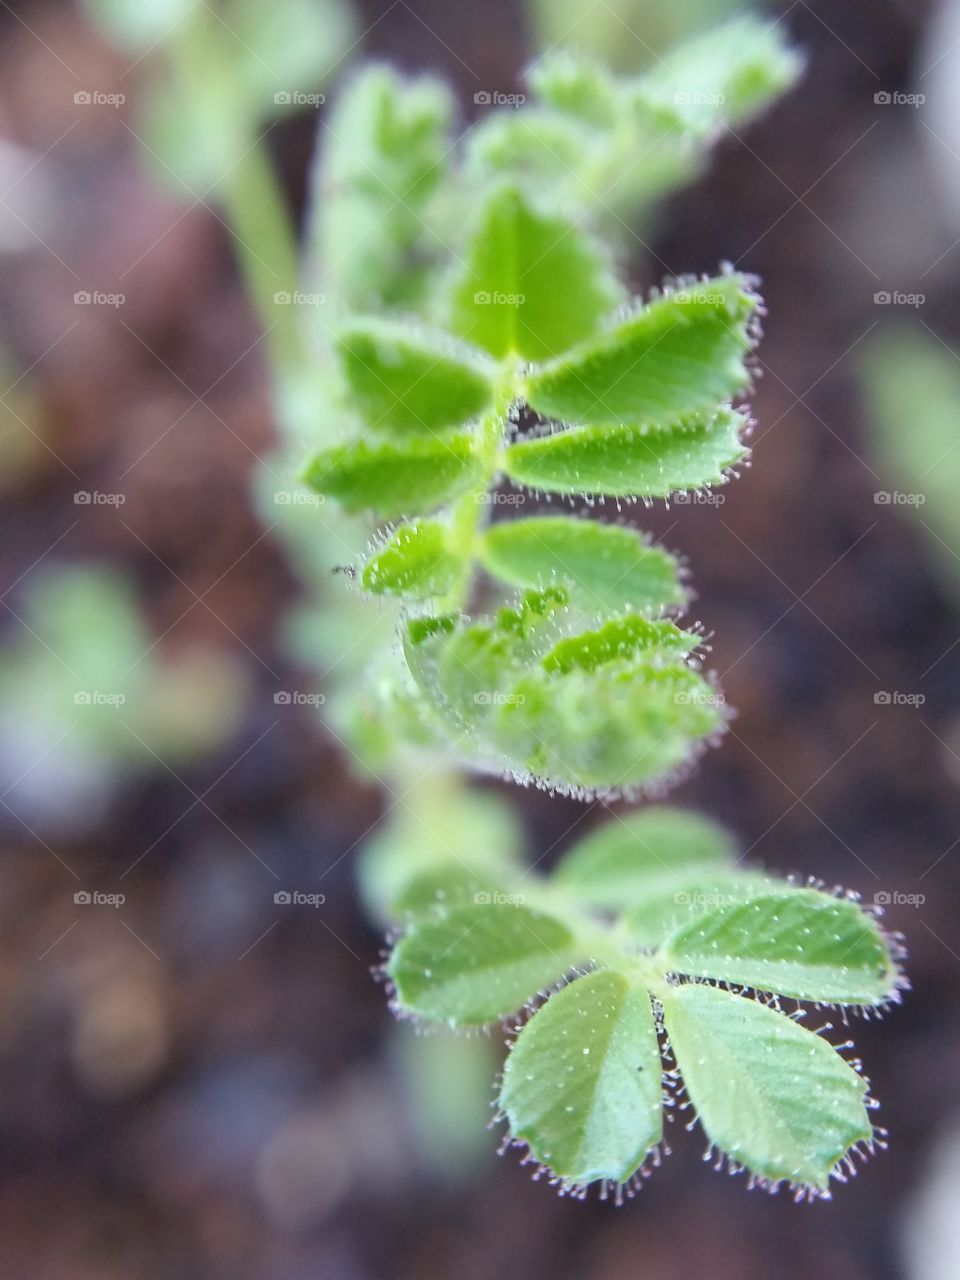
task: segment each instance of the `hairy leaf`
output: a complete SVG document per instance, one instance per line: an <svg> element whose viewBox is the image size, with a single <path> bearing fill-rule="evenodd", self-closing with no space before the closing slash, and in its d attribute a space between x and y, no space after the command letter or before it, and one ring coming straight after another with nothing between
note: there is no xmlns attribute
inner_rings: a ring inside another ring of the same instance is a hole
<svg viewBox="0 0 960 1280"><path fill-rule="evenodd" d="M395 986L398 1005L402 1010L456 1026L480 1025L491 1022L515 1011L538 991L560 979L580 957L576 941L565 925L556 919L520 904L497 902L473 902L468 905L456 905L440 916L419 918L396 946L387 965L387 974Z"/></svg>
<svg viewBox="0 0 960 1280"><path fill-rule="evenodd" d="M662 1136L661 1060L649 994L622 974L600 970L579 978L550 998L525 1025L507 1059L499 1101L508 1118L513 1139L525 1141L534 1157L569 1184L580 1185L601 1179L627 1182Z"/></svg>
<svg viewBox="0 0 960 1280"><path fill-rule="evenodd" d="M827 1041L763 1004L706 985L678 986L662 997L665 1025L690 1098L710 1142L748 1171L770 1182L786 1181L824 1191L833 1169L854 1144L871 1140L872 1130L865 1104L866 1084Z"/></svg>
<svg viewBox="0 0 960 1280"><path fill-rule="evenodd" d="M456 497L481 480L482 470L474 452L474 442L469 433L394 444L389 442L369 444L362 440L324 450L314 456L304 473L304 482L318 493L333 496L348 513L370 509L387 518L430 511Z"/></svg>
<svg viewBox="0 0 960 1280"><path fill-rule="evenodd" d="M613 817L574 846L557 865L553 877L585 904L612 909L625 909L642 902L671 885L681 883L693 873L712 874L734 862L735 848L726 830L697 814L666 806L649 806L641 811Z"/></svg>
<svg viewBox="0 0 960 1280"><path fill-rule="evenodd" d="M684 603L685 593L678 577L679 563L661 548L650 546L639 533L626 527L564 516L512 520L494 526L485 533L479 548L480 561L489 572L516 586L542 588L558 581L569 587L579 602L589 609L655 611Z"/></svg>
<svg viewBox="0 0 960 1280"><path fill-rule="evenodd" d="M895 984L896 971L883 935L875 921L854 902L809 889L785 888L782 892L755 897L745 902L727 902L684 924L663 944L663 964L674 971L743 984L803 1000L861 1004L879 1003L889 996Z"/></svg>
<svg viewBox="0 0 960 1280"><path fill-rule="evenodd" d="M362 573L362 584L365 590L378 594L393 594L418 599L441 595L448 591L456 579L461 567L460 558L451 550L448 527L436 520L422 520L401 525L382 549L365 562Z"/></svg>
<svg viewBox="0 0 960 1280"><path fill-rule="evenodd" d="M340 95L330 123L321 120L322 162L317 176L310 240L320 268L318 287L333 294L352 309L371 309L377 305L408 306L421 299L426 285L429 256L418 253L424 239L433 249L433 240L425 236L423 218L426 205L444 172L453 102L445 86L427 77L404 81L386 66L373 64L360 71Z"/></svg>
<svg viewBox="0 0 960 1280"><path fill-rule="evenodd" d="M636 943L646 946L658 946L680 927L689 924L719 907L732 903L744 902L763 895L785 891L790 887L787 882L750 869L717 872L704 868L698 872L688 867L676 872L664 872L662 876L651 876L647 883L647 892L639 895L619 921L626 934Z"/></svg>
<svg viewBox="0 0 960 1280"><path fill-rule="evenodd" d="M528 360L545 360L569 348L596 330L599 319L623 296L598 248L584 232L562 218L541 212L515 187L503 187L489 199L469 249L467 265L454 293L453 322L456 333L499 358L515 353Z"/></svg>
<svg viewBox="0 0 960 1280"><path fill-rule="evenodd" d="M634 426L575 428L512 444L502 455L502 468L512 480L533 488L567 494L592 493L614 496L669 497L673 492L694 490L724 482L729 471L749 454L740 434L745 422L734 410L722 409L717 412L696 416L666 429Z"/></svg>
<svg viewBox="0 0 960 1280"><path fill-rule="evenodd" d="M481 415L490 403L492 391L490 372L470 351L456 348L448 339L419 331L401 323L364 317L353 320L338 335L337 351L351 401L363 415L368 427L426 434L465 423Z"/></svg>
<svg viewBox="0 0 960 1280"><path fill-rule="evenodd" d="M741 392L749 383L745 360L751 344L751 326L760 302L745 277L733 274L681 287L652 302L612 328L529 374L525 395L531 406L546 417L584 424L627 424L663 425L708 408Z"/></svg>
<svg viewBox="0 0 960 1280"><path fill-rule="evenodd" d="M776 23L748 13L712 31L698 35L668 54L654 69L635 82L638 96L669 108L682 128L700 136L715 132L724 124L734 125L749 120L796 81L804 64L801 56L784 43Z"/></svg>
<svg viewBox="0 0 960 1280"><path fill-rule="evenodd" d="M602 665L639 656L675 660L689 654L699 644L699 636L681 629L670 620L650 620L640 615L630 614L609 620L596 629L563 639L543 658L543 665L546 670L563 674L576 670L594 672Z"/></svg>

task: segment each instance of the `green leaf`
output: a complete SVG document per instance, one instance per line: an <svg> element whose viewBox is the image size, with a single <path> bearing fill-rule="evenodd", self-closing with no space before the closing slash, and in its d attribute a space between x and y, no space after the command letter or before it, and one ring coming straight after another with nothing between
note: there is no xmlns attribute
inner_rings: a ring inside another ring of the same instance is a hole
<svg viewBox="0 0 960 1280"><path fill-rule="evenodd" d="M517 188L505 187L494 193L484 209L468 253L467 266L454 292L453 323L456 333L500 359L514 353L528 360L543 360L564 351L596 330L600 319L623 295L598 247L580 229L561 218L541 212Z"/></svg>
<svg viewBox="0 0 960 1280"><path fill-rule="evenodd" d="M662 1137L661 1060L649 994L622 974L599 970L576 980L551 997L524 1026L506 1061L500 1099L514 1139L526 1142L533 1156L568 1184L581 1185L605 1178L623 1184L633 1175Z"/></svg>
<svg viewBox="0 0 960 1280"><path fill-rule="evenodd" d="M786 889L782 892L755 897L745 902L727 902L684 924L663 944L662 961L671 971L737 983L804 1000L872 1005L890 997L897 974L887 946L875 921L854 902L809 889Z"/></svg>
<svg viewBox="0 0 960 1280"><path fill-rule="evenodd" d="M391 594L421 599L446 594L456 580L461 566L460 558L450 549L448 526L437 521L423 520L401 525L382 549L365 562L362 572L362 584L365 590L378 594Z"/></svg>
<svg viewBox="0 0 960 1280"><path fill-rule="evenodd" d="M787 882L753 870L734 870L718 873L705 868L696 873L695 869L685 868L679 873L664 873L662 877L651 876L645 894L639 896L620 919L619 923L631 940L644 946L658 946L679 927L698 919L719 907L731 903L747 901L761 895L786 891L789 887Z"/></svg>
<svg viewBox="0 0 960 1280"><path fill-rule="evenodd" d="M582 956L573 936L564 924L552 917L519 904L496 902L478 902L455 906L442 916L421 918L397 944L385 970L395 986L397 1004L402 1010L456 1026L483 1025L516 1011L529 998L561 978Z"/></svg>
<svg viewBox="0 0 960 1280"><path fill-rule="evenodd" d="M662 997L666 1029L689 1096L711 1144L758 1177L773 1183L784 1181L825 1191L834 1167L855 1143L871 1141L872 1128L864 1102L867 1084L824 1039L763 1004L706 985L688 984L673 989Z"/></svg>
<svg viewBox="0 0 960 1280"><path fill-rule="evenodd" d="M532 670L512 687L509 697L495 708L490 730L495 746L502 752L511 770L529 773L550 785L576 794L630 792L685 765L723 727L724 719L717 696L701 675L679 662L666 663L660 657L608 663L591 672L575 668L564 674Z"/></svg>
<svg viewBox="0 0 960 1280"><path fill-rule="evenodd" d="M577 844L561 859L554 872L555 881L575 894L584 905L624 910L696 873L709 874L732 864L737 850L725 829L695 813L665 806L651 806L638 812L613 817Z"/></svg>
<svg viewBox="0 0 960 1280"><path fill-rule="evenodd" d="M476 892L502 892L520 874L524 840L515 812L498 794L459 787L449 776L417 788L417 806L397 806L364 843L360 853L358 868L362 897L371 914L386 920L471 897Z"/></svg>
<svg viewBox="0 0 960 1280"><path fill-rule="evenodd" d="M600 128L609 128L615 125L621 113L621 88L616 79L606 68L568 48L553 48L538 60L528 73L528 83L538 97L556 109Z"/></svg>
<svg viewBox="0 0 960 1280"><path fill-rule="evenodd" d="M749 13L709 32L698 35L666 55L653 70L636 81L640 96L669 107L681 126L695 135L706 136L726 124L735 125L747 121L793 85L803 69L803 58L785 43L775 23Z"/></svg>
<svg viewBox="0 0 960 1280"><path fill-rule="evenodd" d="M650 657L680 658L696 649L699 639L696 634L682 630L669 620L652 621L639 615L632 614L612 619L595 630L564 638L543 658L544 670L564 674L576 670L594 672L602 665L621 660L629 660L639 655Z"/></svg>
<svg viewBox="0 0 960 1280"><path fill-rule="evenodd" d="M686 596L678 577L679 567L676 559L660 548L648 545L641 534L627 527L565 516L544 517L507 521L486 530L479 547L479 558L488 572L516 586L541 588L560 581L571 588L579 602L589 609L655 611L683 604Z"/></svg>
<svg viewBox="0 0 960 1280"><path fill-rule="evenodd" d="M304 482L317 492L335 497L346 512L372 510L387 518L430 511L482 482L483 470L474 452L474 441L468 433L395 444L389 442L369 444L362 440L324 450L315 455L304 472Z"/></svg>
<svg viewBox="0 0 960 1280"><path fill-rule="evenodd" d="M321 123L321 162L315 185L308 239L319 274L318 288L338 297L351 310L368 310L378 306L405 307L416 304L425 292L435 240L424 232L424 211L445 170L453 102L444 84L427 77L405 80L384 65L372 65L359 72L340 95L331 119Z"/></svg>
<svg viewBox="0 0 960 1280"><path fill-rule="evenodd" d="M733 397L749 384L745 358L751 347L751 327L760 302L746 277L733 274L681 287L652 302L612 328L530 374L525 388L528 403L545 417L583 424L624 424L665 425Z"/></svg>
<svg viewBox="0 0 960 1280"><path fill-rule="evenodd" d="M749 451L739 436L745 423L740 414L729 409L691 418L662 430L636 426L574 428L513 444L502 453L501 467L512 480L536 489L568 494L592 493L621 497L637 496L666 498L676 491L694 490L724 482L731 469L746 458Z"/></svg>
<svg viewBox="0 0 960 1280"><path fill-rule="evenodd" d="M338 335L337 352L351 402L363 415L369 427L424 434L463 424L480 416L490 403L492 391L489 369L469 351L456 348L450 340L413 329L404 324L365 317L353 320Z"/></svg>
<svg viewBox="0 0 960 1280"><path fill-rule="evenodd" d="M281 112L322 104L305 103L296 95L315 91L324 84L350 49L357 25L351 8L341 0L285 0L267 6L260 0L229 0L216 37L224 43L236 63L241 84L248 93L262 103L260 117L268 118Z"/></svg>

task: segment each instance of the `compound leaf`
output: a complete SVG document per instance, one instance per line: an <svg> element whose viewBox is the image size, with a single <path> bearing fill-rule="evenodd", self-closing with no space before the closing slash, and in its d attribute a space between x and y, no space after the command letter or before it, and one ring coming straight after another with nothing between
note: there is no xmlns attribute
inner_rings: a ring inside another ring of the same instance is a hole
<svg viewBox="0 0 960 1280"><path fill-rule="evenodd" d="M502 468L511 479L532 488L567 494L591 493L612 496L669 497L672 492L698 489L725 481L728 471L747 456L748 449L739 437L745 422L739 413L725 408L713 413L695 416L666 429L627 425L615 427L579 427L515 443L502 453Z"/></svg>
<svg viewBox="0 0 960 1280"><path fill-rule="evenodd" d="M862 1004L879 1003L890 995L897 974L888 947L876 922L851 899L838 899L816 890L784 888L782 892L756 896L745 902L726 902L681 925L663 945L662 958L665 966L676 972L738 983L802 1000Z"/></svg>
<svg viewBox="0 0 960 1280"><path fill-rule="evenodd" d="M362 440L324 450L315 455L304 472L303 479L316 492L334 497L347 512L371 510L386 518L431 511L482 481L482 469L475 455L472 436L464 434L398 443L388 442L369 444Z"/></svg>
<svg viewBox="0 0 960 1280"><path fill-rule="evenodd" d="M364 317L351 321L338 335L337 352L351 402L363 415L368 427L415 433L427 433L461 425L481 415L490 403L492 392L489 370L467 350L458 349L447 339L410 328L400 323Z"/></svg>
<svg viewBox="0 0 960 1280"><path fill-rule="evenodd" d="M733 397L749 384L745 358L752 344L751 332L759 301L746 277L733 274L689 285L654 300L623 321L561 357L533 371L526 381L526 397L531 406L546 417L582 424L623 424L664 425Z"/></svg>
<svg viewBox="0 0 960 1280"><path fill-rule="evenodd" d="M865 1105L866 1083L827 1041L765 1005L710 986L691 984L672 989L662 997L665 1026L688 1093L709 1141L732 1160L768 1183L784 1181L825 1191L837 1162L857 1143L871 1141L872 1129Z"/></svg>
<svg viewBox="0 0 960 1280"><path fill-rule="evenodd" d="M563 219L541 212L514 186L497 190L487 204L469 250L467 268L454 289L453 326L459 335L498 358L514 353L528 360L544 360L564 351L595 331L600 318L623 297L598 248L585 233Z"/></svg>
<svg viewBox="0 0 960 1280"><path fill-rule="evenodd" d="M638 897L621 918L619 923L633 942L646 946L659 946L679 928L727 904L744 902L759 896L789 890L788 882L771 877L760 871L746 870L713 871L688 867L673 873L664 872L660 877L650 876L648 892Z"/></svg>
<svg viewBox="0 0 960 1280"><path fill-rule="evenodd" d="M659 547L650 546L634 529L566 516L545 517L513 520L493 526L485 533L478 549L481 562L490 573L516 586L542 588L558 581L569 587L579 603L590 609L618 610L623 609L657 612L665 608L683 604L686 597L678 575L678 561Z"/></svg>
<svg viewBox="0 0 960 1280"><path fill-rule="evenodd" d="M557 981L581 956L573 935L563 923L553 917L519 904L483 900L457 905L441 915L419 918L396 946L387 965L387 974L396 988L396 1000L400 1009L455 1026L483 1025L513 1012L541 989Z"/></svg>
<svg viewBox="0 0 960 1280"><path fill-rule="evenodd" d="M618 972L598 971L577 979L550 998L523 1028L506 1061L500 1099L514 1139L526 1142L533 1156L568 1184L581 1185L600 1179L627 1182L662 1136L661 1059L649 994Z"/></svg>
<svg viewBox="0 0 960 1280"><path fill-rule="evenodd" d="M643 902L670 885L678 884L692 873L709 874L732 864L735 856L734 842L723 828L697 814L666 806L651 806L639 812L614 817L574 846L556 866L554 880L574 893L585 905L622 910Z"/></svg>
<svg viewBox="0 0 960 1280"><path fill-rule="evenodd" d="M447 593L457 578L461 565L460 558L451 550L448 527L438 521L422 520L401 525L383 547L364 563L361 580L364 589L376 594L390 594L422 599Z"/></svg>

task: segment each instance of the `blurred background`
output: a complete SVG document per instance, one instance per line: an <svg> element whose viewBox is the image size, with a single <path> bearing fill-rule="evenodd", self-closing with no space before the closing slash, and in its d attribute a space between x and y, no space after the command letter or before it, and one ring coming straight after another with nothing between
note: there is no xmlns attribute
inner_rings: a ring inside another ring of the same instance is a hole
<svg viewBox="0 0 960 1280"><path fill-rule="evenodd" d="M254 497L259 469L277 447L263 349L215 198L179 172L204 130L164 130L164 92L151 45L177 17L174 0L148 4L134 41L117 40L125 5L34 0L0 5L0 493L2 497L0 649L0 1275L38 1280L354 1280L555 1276L559 1280L800 1277L947 1280L960 1275L960 939L956 926L960 870L960 3L798 0L766 6L809 58L802 83L754 127L721 139L706 176L670 199L634 240L629 272L637 289L727 260L762 276L769 314L761 352L752 468L712 500L629 515L689 558L699 595L691 616L715 634L712 662L738 715L724 743L672 797L727 822L756 862L856 889L908 937L913 990L900 1010L853 1028L891 1145L830 1202L807 1207L754 1192L702 1164L703 1136L673 1125L672 1156L626 1208L559 1200L485 1130L498 1042L477 1053L394 1026L371 974L384 942L359 903L354 854L392 805L323 728L320 683L290 640L306 591L278 510ZM736 8L700 0L363 0L352 8L297 0L328 46L324 93L365 57L445 76L471 120L478 92L520 92L524 64L555 40L596 52L629 71L653 63L665 45ZM510 805L544 867L600 817L602 809L484 782ZM312 104L263 125L293 208L303 210L317 123ZM275 7L247 4L243 47L256 59L274 36ZM323 895L322 908L282 902L290 891Z"/></svg>

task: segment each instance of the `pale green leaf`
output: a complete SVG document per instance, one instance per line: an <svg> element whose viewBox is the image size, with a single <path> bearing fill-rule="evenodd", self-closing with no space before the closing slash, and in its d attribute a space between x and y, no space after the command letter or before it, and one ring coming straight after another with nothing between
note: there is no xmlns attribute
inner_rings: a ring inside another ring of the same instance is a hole
<svg viewBox="0 0 960 1280"><path fill-rule="evenodd" d="M347 512L371 510L386 518L429 511L451 500L482 481L482 469L474 451L474 442L469 433L394 444L389 442L370 444L362 440L324 450L314 456L304 472L304 482L318 493L334 497Z"/></svg>
<svg viewBox="0 0 960 1280"><path fill-rule="evenodd" d="M491 724L491 737L513 771L528 773L566 791L595 793L631 791L684 765L724 726L724 714L713 689L697 672L679 662L666 663L659 657L605 664L590 673L577 667L564 674L532 670L512 687L509 697L496 707Z"/></svg>
<svg viewBox="0 0 960 1280"><path fill-rule="evenodd" d="M586 905L625 910L690 877L692 872L710 874L731 865L737 853L731 838L722 827L695 813L666 806L650 806L640 811L613 817L576 844L557 865L553 877Z"/></svg>
<svg viewBox="0 0 960 1280"><path fill-rule="evenodd" d="M605 1178L623 1184L633 1175L662 1137L661 1059L649 994L622 974L601 970L577 979L550 998L523 1028L507 1059L499 1101L509 1121L512 1138L525 1142L534 1157L568 1184L581 1185Z"/></svg>
<svg viewBox="0 0 960 1280"><path fill-rule="evenodd" d="M528 81L535 94L543 101L556 109L600 128L612 128L622 113L621 101L622 89L614 76L604 67L569 48L555 47L538 59L528 74Z"/></svg>
<svg viewBox="0 0 960 1280"><path fill-rule="evenodd" d="M350 402L363 414L367 427L426 434L465 423L480 416L490 403L492 391L489 369L468 350L455 347L449 339L413 329L402 323L365 317L353 320L339 333L336 347Z"/></svg>
<svg viewBox="0 0 960 1280"><path fill-rule="evenodd" d="M871 1140L872 1128L864 1102L867 1085L826 1040L765 1005L709 986L690 983L673 989L662 997L666 1029L690 1099L711 1144L761 1179L774 1183L781 1180L825 1191L832 1171L853 1145Z"/></svg>
<svg viewBox="0 0 960 1280"><path fill-rule="evenodd" d="M665 967L680 973L738 983L803 1000L857 1004L879 1003L889 996L895 985L896 971L888 947L876 922L854 902L814 890L785 887L782 892L753 897L745 902L726 902L683 924L664 944L661 956Z"/></svg>
<svg viewBox="0 0 960 1280"><path fill-rule="evenodd" d="M436 241L424 229L424 211L446 168L452 101L446 86L426 76L406 81L383 64L363 68L339 95L332 117L321 124L320 170L315 178L309 244L319 274L318 288L336 296L353 310L367 310L382 304L395 307L413 305L422 298Z"/></svg>
<svg viewBox="0 0 960 1280"><path fill-rule="evenodd" d="M655 611L683 604L686 597L678 575L679 567L676 559L660 548L648 545L644 537L631 528L564 516L544 517L506 521L488 529L479 546L479 558L488 572L516 586L542 588L558 581L569 587L580 604L589 609Z"/></svg>
<svg viewBox="0 0 960 1280"><path fill-rule="evenodd" d="M510 479L533 488L568 494L590 493L614 496L668 497L673 493L724 483L731 469L744 460L749 451L741 438L745 420L733 410L722 409L715 413L696 416L666 429L626 425L615 427L579 427L515 443L503 452L501 465Z"/></svg>
<svg viewBox="0 0 960 1280"><path fill-rule="evenodd" d="M725 124L736 125L748 121L794 84L803 69L803 58L785 43L776 21L747 13L718 28L698 35L667 54L654 69L634 83L639 96L669 108L683 128L701 137L716 132Z"/></svg>
<svg viewBox="0 0 960 1280"><path fill-rule="evenodd" d="M583 958L572 934L561 921L520 904L497 902L473 902L468 905L456 905L442 915L419 918L395 947L385 971L395 987L399 1009L456 1026L479 1025L492 1022L516 1010L539 991L559 980L574 963Z"/></svg>
<svg viewBox="0 0 960 1280"><path fill-rule="evenodd" d="M732 870L718 873L716 869L683 867L679 872L665 872L660 876L651 875L647 883L647 893L639 894L618 922L633 942L646 946L658 946L678 928L724 905L746 901L758 896L784 891L789 887L787 882L753 870Z"/></svg>
<svg viewBox="0 0 960 1280"><path fill-rule="evenodd" d="M760 302L745 276L732 274L683 286L644 306L639 311L559 358L531 372L526 383L526 401L543 416L575 423L664 425L710 407L743 391L749 383L745 360L752 344L751 329Z"/></svg>
<svg viewBox="0 0 960 1280"><path fill-rule="evenodd" d="M597 245L580 229L556 215L543 212L515 187L505 187L495 192L483 210L469 249L466 268L456 285L452 318L456 333L499 358L515 353L528 360L543 360L564 351L594 331L600 319L623 295Z"/></svg>
<svg viewBox="0 0 960 1280"><path fill-rule="evenodd" d="M460 559L451 548L448 526L435 520L420 520L401 525L382 548L364 563L361 580L364 589L376 594L392 594L421 599L441 595L448 591L456 580L461 567Z"/></svg>

